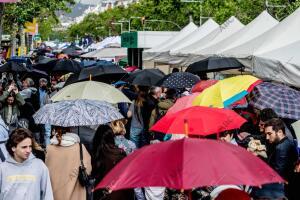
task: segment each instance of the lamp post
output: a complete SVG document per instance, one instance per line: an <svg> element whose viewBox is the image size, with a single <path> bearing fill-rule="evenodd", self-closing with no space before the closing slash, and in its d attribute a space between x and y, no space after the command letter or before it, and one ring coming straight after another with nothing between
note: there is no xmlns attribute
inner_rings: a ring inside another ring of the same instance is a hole
<svg viewBox="0 0 300 200"><path fill-rule="evenodd" d="M123 27L123 23L129 23L128 33L129 31L130 33L130 21L128 20L121 20L119 21L118 22L118 23L122 23L122 27Z"/></svg>
<svg viewBox="0 0 300 200"><path fill-rule="evenodd" d="M116 24L116 22L112 22L111 24L116 25L120 25L121 31L121 35L123 31L123 24L121 22L117 22Z"/></svg>
<svg viewBox="0 0 300 200"><path fill-rule="evenodd" d="M202 2L205 0L181 0L182 2L187 3L199 3L199 23L200 27L202 24L202 19L207 19L212 17L204 16L202 16Z"/></svg>

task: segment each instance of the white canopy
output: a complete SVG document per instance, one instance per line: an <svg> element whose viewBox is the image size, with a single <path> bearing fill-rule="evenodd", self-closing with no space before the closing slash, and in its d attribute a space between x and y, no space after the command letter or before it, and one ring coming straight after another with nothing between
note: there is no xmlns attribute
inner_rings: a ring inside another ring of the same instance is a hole
<svg viewBox="0 0 300 200"><path fill-rule="evenodd" d="M204 57L214 56L220 54L222 54L222 52L240 45L247 42L256 37L264 33L272 28L278 24L279 22L270 15L267 11L264 11L252 21L243 28L235 33L233 34L229 37L215 44L196 52L196 54L203 55L207 55Z"/></svg>
<svg viewBox="0 0 300 200"><path fill-rule="evenodd" d="M299 45L300 39L299 35L300 29L300 7L297 10L273 28L261 35L243 44L223 52L221 56L231 57L235 57L246 66L247 69L251 71L256 75L260 77L279 81L299 87L300 87L300 61L299 63L300 51Z"/></svg>
<svg viewBox="0 0 300 200"><path fill-rule="evenodd" d="M195 42L195 43L188 46L179 50L177 55L181 56L185 56L185 59L182 59L181 65L186 66L187 66L194 62L198 61L198 57L195 53L209 46L217 43L227 38L244 27L244 25L236 18L232 16L217 29L212 32L206 36Z"/></svg>
<svg viewBox="0 0 300 200"><path fill-rule="evenodd" d="M83 55L80 57L90 58L94 58L101 59L105 58L105 59L118 57L119 56L126 56L127 54L127 48L115 48L109 47L111 48L105 48L94 51Z"/></svg>
<svg viewBox="0 0 300 200"><path fill-rule="evenodd" d="M155 62L172 64L176 64L181 62L182 58L186 58L184 57L176 56L177 51L183 48L192 44L199 39L204 37L220 26L212 19L208 19L204 24L185 37L183 38L179 41L173 44L170 48L169 52L167 52L158 56L154 59Z"/></svg>
<svg viewBox="0 0 300 200"><path fill-rule="evenodd" d="M154 47L143 52L143 60L151 60L158 56L162 53L164 52L168 52L173 46L175 44L187 36L192 32L197 29L197 26L192 22L191 22L186 26L178 33L176 35Z"/></svg>

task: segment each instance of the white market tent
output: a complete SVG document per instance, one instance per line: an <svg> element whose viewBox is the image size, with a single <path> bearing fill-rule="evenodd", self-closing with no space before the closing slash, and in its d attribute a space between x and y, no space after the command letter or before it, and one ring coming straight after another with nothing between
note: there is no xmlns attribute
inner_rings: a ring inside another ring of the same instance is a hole
<svg viewBox="0 0 300 200"><path fill-rule="evenodd" d="M152 60L156 57L169 51L172 47L175 44L179 41L187 36L192 32L197 29L197 26L192 22L191 22L186 26L179 32L173 37L172 37L156 46L143 52L143 60Z"/></svg>
<svg viewBox="0 0 300 200"><path fill-rule="evenodd" d="M210 19L208 19L204 24L185 37L173 44L170 48L168 52L163 55L159 56L158 56L155 58L154 59L155 62L160 63L175 64L180 62L182 58L175 55L172 55L172 51L173 53L177 50L186 46L188 46L192 44L199 39L204 37L210 33L214 30L218 28L219 26L214 20Z"/></svg>
<svg viewBox="0 0 300 200"><path fill-rule="evenodd" d="M244 27L244 25L236 18L232 16L217 29L212 32L211 33L192 44L179 50L177 54L176 55L185 57L186 58L182 59L180 64L183 66L187 66L196 61L197 61L197 57L195 54L195 52L199 51L209 46L217 43L227 38ZM195 61L193 60L196 59Z"/></svg>
<svg viewBox="0 0 300 200"><path fill-rule="evenodd" d="M99 49L105 48L107 45L115 43L121 44L121 37L119 36L111 36L113 37L108 37L103 40L100 42L91 44L88 48L88 51L93 51Z"/></svg>
<svg viewBox="0 0 300 200"><path fill-rule="evenodd" d="M127 48L118 48L111 47L107 48L99 49L97 50L83 55L80 57L87 58L106 59L115 59L116 57L127 56Z"/></svg>
<svg viewBox="0 0 300 200"><path fill-rule="evenodd" d="M211 56L215 56L221 54L222 52L240 45L247 42L269 30L278 24L279 22L270 15L267 11L264 11L252 21L243 28L235 33L233 34L229 37L215 44L194 53L198 55L203 55L205 59L206 58Z"/></svg>
<svg viewBox="0 0 300 200"><path fill-rule="evenodd" d="M235 57L246 66L246 68L256 75L260 77L279 81L299 87L300 87L300 64L299 60L300 52L299 46L300 38L299 34L300 30L300 7L297 10L274 27L263 34L243 44L223 52L221 56L230 57Z"/></svg>

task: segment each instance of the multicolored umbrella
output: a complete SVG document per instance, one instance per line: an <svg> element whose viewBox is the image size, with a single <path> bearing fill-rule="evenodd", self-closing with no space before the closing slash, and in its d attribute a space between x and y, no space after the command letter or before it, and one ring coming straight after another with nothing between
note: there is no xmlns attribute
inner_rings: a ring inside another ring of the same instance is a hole
<svg viewBox="0 0 300 200"><path fill-rule="evenodd" d="M116 120L124 118L115 107L108 103L94 100L88 100L78 99L80 100L66 101L62 101L54 103L48 104L39 109L33 116L35 123L40 124L49 124L57 126L68 127L87 126L104 124Z"/></svg>
<svg viewBox="0 0 300 200"><path fill-rule="evenodd" d="M241 125L247 121L232 110L217 108L213 108L198 106L194 106L189 108L179 111L175 113L171 113L164 116L151 127L150 130L163 133L178 134L201 135L204 136L219 133L224 131L229 130L240 128Z"/></svg>
<svg viewBox="0 0 300 200"><path fill-rule="evenodd" d="M237 76L218 81L219 82L215 84L205 90L198 96L197 96L193 102L193 105L213 107L222 108L228 107L228 106L241 99L252 91L254 87L262 82L261 80L253 76L249 75L240 75L238 76Z"/></svg>
<svg viewBox="0 0 300 200"><path fill-rule="evenodd" d="M188 190L194 188L209 186L215 186L228 184L239 185L259 186L269 183L283 183L284 181L280 176L263 161L249 152L242 148L222 141L186 138L179 140L164 142L147 146L134 152L125 158L112 169L96 187L96 189L105 188L112 191L131 188L148 187L163 187Z"/></svg>
<svg viewBox="0 0 300 200"><path fill-rule="evenodd" d="M160 84L162 87L180 89L187 88L191 88L197 83L200 81L200 78L197 76L191 73L187 72L177 72L169 74L160 81Z"/></svg>
<svg viewBox="0 0 300 200"><path fill-rule="evenodd" d="M283 118L293 119L300 120L300 92L287 86L281 84L275 83L265 82L255 87L250 96L250 100L249 104L261 110L265 108L272 108L277 114L279 116Z"/></svg>

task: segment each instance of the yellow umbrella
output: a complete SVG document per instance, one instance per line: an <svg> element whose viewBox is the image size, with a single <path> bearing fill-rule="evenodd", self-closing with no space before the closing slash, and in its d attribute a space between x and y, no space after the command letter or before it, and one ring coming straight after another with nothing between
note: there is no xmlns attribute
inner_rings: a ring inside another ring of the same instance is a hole
<svg viewBox="0 0 300 200"><path fill-rule="evenodd" d="M131 103L131 102L121 91L117 89L112 86L105 83L93 81L86 81L82 82L79 82L71 84L65 87L61 90L56 93L51 99L53 102L64 100L69 100L84 99L95 100L106 101L106 102L114 104L122 102L126 102Z"/></svg>
<svg viewBox="0 0 300 200"><path fill-rule="evenodd" d="M239 100L245 96L258 84L262 82L261 80L253 76L249 75L241 75L237 76L218 81L217 83L204 90L203 92L196 97L195 98L193 102L193 106L204 106L222 108L226 107Z"/></svg>

